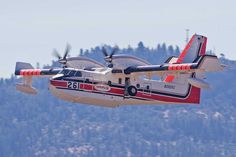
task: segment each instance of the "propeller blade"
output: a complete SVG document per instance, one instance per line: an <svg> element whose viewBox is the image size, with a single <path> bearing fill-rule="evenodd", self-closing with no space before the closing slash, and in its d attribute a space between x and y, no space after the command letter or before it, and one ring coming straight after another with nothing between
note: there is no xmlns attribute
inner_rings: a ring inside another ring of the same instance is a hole
<svg viewBox="0 0 236 157"><path fill-rule="evenodd" d="M110 58L112 58L112 57L116 52L117 54L118 49L119 50L118 46L115 46L113 50L110 55Z"/></svg>
<svg viewBox="0 0 236 157"><path fill-rule="evenodd" d="M53 56L54 56L59 59L61 59L61 57L57 50L55 48L53 51Z"/></svg>
<svg viewBox="0 0 236 157"><path fill-rule="evenodd" d="M67 57L70 51L71 47L69 44L67 44L63 58L61 56L55 48L53 51L53 57L54 55L57 59L58 57L58 62L61 64L63 64L63 68L67 67Z"/></svg>
<svg viewBox="0 0 236 157"><path fill-rule="evenodd" d="M105 57L108 56L109 56L107 52L107 51L103 45L102 49L102 53L103 53Z"/></svg>
<svg viewBox="0 0 236 157"><path fill-rule="evenodd" d="M67 44L63 58L64 59L66 59L67 55L68 55L71 48L72 47L68 44Z"/></svg>

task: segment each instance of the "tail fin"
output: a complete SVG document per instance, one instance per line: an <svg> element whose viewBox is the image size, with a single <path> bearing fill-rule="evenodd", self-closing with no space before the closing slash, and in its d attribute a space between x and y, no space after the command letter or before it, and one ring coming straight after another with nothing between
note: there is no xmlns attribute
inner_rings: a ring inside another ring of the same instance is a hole
<svg viewBox="0 0 236 157"><path fill-rule="evenodd" d="M179 63L177 64L186 63L192 63L196 61L199 57L205 55L206 51L207 38L201 35L194 34L184 49L181 53L176 62L171 64ZM193 82L195 83L197 81L193 80L195 81L190 80L193 77L198 77L196 76L200 74L195 73L197 74L180 74L178 77L174 75L167 75L164 81L169 83L173 82L177 83L190 82L186 80L189 80ZM200 93L201 89L195 86L194 87L192 82L191 87L192 91L191 89L190 94L186 102L193 103L199 103L200 101ZM199 84L199 80L197 83ZM185 84L188 85L188 84L189 83Z"/></svg>
<svg viewBox="0 0 236 157"><path fill-rule="evenodd" d="M206 50L207 38L203 36L195 34L196 35L193 35L189 42L186 46L185 48L180 55L177 61L177 63L191 63L195 61L195 59L196 59L200 56L205 55Z"/></svg>
<svg viewBox="0 0 236 157"><path fill-rule="evenodd" d="M191 63L195 61L199 56L205 55L206 50L207 38L201 35L194 34L184 49L181 53L176 62L171 64L180 63ZM169 82L169 83L174 81L175 77L174 75L168 75L164 80L164 82Z"/></svg>

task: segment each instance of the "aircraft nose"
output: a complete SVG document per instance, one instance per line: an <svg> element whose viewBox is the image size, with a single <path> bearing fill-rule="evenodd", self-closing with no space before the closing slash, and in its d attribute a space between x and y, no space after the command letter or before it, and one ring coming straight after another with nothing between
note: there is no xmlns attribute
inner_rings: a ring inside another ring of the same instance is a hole
<svg viewBox="0 0 236 157"><path fill-rule="evenodd" d="M52 79L51 81L50 79L50 85L57 87L66 88L67 88L67 82L65 81L60 80L56 80Z"/></svg>
<svg viewBox="0 0 236 157"><path fill-rule="evenodd" d="M56 84L55 80L51 79L50 81L50 85L54 86Z"/></svg>

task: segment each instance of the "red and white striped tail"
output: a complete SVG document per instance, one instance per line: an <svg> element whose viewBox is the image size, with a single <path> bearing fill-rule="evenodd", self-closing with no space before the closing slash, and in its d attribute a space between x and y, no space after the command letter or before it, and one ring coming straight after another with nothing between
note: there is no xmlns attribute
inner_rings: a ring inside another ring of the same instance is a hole
<svg viewBox="0 0 236 157"><path fill-rule="evenodd" d="M206 50L207 38L203 36L195 34L195 36L194 34L188 43L185 48L180 55L177 61L177 63L191 63L195 61L195 59L199 57L200 56L205 55Z"/></svg>
<svg viewBox="0 0 236 157"><path fill-rule="evenodd" d="M180 55L175 63L191 63L195 61L199 56L205 55L206 50L207 38L201 35L194 34L184 49L181 53ZM167 75L165 79L163 80L166 82L173 82L175 78L175 76L173 75Z"/></svg>
<svg viewBox="0 0 236 157"><path fill-rule="evenodd" d="M178 64L185 63L192 63L196 61L199 57L205 55L206 51L207 38L201 35L194 34L178 58L175 63L171 63L173 64L178 63ZM191 86L191 90L187 100L187 102L192 103L199 103L200 101L200 93L201 89L192 85ZM165 79L164 78L164 82L170 83L172 82L176 82L185 80L185 82L187 78L190 78L194 76L191 74L184 74L182 75L180 74L177 79L175 75L167 75ZM188 85L188 82L185 84ZM182 76L182 80L181 78Z"/></svg>

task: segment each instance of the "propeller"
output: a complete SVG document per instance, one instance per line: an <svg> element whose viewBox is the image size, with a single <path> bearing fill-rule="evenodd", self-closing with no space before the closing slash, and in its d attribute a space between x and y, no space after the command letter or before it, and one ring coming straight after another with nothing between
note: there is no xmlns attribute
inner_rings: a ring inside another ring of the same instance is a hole
<svg viewBox="0 0 236 157"><path fill-rule="evenodd" d="M108 66L108 67L112 68L113 66L112 62L113 56L113 55L117 53L119 49L118 46L115 46L109 56L109 54L108 54L107 50L104 46L102 48L102 52L104 56L104 60L109 63Z"/></svg>
<svg viewBox="0 0 236 157"><path fill-rule="evenodd" d="M57 59L58 57L58 62L61 64L63 64L63 67L66 67L67 61L67 57L70 51L71 47L68 43L66 46L66 48L64 54L64 55L62 58L61 56L56 49L54 49L53 54Z"/></svg>

